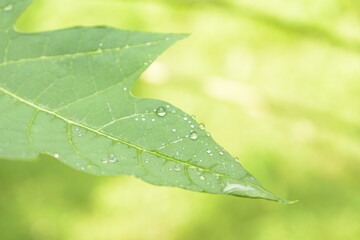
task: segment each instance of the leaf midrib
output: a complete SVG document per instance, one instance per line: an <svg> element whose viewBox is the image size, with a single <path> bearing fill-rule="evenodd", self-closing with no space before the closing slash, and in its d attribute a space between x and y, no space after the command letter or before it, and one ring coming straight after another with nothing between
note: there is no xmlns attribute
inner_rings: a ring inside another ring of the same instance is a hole
<svg viewBox="0 0 360 240"><path fill-rule="evenodd" d="M204 171L224 177L235 180L239 180L238 178L234 178L225 174L213 171L197 165L186 162L167 156L155 151L150 150L115 137L103 132L97 130L84 124L78 123L63 116L57 113L44 108L18 96L0 86L0 90L11 97L40 111L47 113L63 120L68 123L88 130L99 135L118 142L141 151L151 154L164 159L188 166L195 167Z"/></svg>

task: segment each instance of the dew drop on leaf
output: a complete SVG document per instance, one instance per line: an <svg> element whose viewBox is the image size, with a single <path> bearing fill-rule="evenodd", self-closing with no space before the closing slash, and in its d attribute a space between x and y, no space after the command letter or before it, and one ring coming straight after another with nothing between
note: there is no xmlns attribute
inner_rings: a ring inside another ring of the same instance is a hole
<svg viewBox="0 0 360 240"><path fill-rule="evenodd" d="M61 156L59 154L55 153L54 156L55 158L59 158Z"/></svg>
<svg viewBox="0 0 360 240"><path fill-rule="evenodd" d="M5 11L10 11L14 8L13 7L12 5L8 5L2 9Z"/></svg>
<svg viewBox="0 0 360 240"><path fill-rule="evenodd" d="M201 124L200 122L199 127L201 130L205 130L205 126L202 122Z"/></svg>
<svg viewBox="0 0 360 240"><path fill-rule="evenodd" d="M157 116L162 117L166 116L167 112L165 108L164 107L160 107L156 109L156 112Z"/></svg>
<svg viewBox="0 0 360 240"><path fill-rule="evenodd" d="M109 163L114 163L118 161L118 160L117 156L113 154L109 154L108 156L102 159L102 163L106 164Z"/></svg>
<svg viewBox="0 0 360 240"><path fill-rule="evenodd" d="M195 132L191 132L189 136L190 138L190 139L194 140L198 139L198 134Z"/></svg>

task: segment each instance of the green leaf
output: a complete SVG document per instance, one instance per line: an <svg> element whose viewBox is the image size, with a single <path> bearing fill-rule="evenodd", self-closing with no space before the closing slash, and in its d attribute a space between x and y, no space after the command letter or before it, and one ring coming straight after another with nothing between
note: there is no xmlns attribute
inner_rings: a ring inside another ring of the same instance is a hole
<svg viewBox="0 0 360 240"><path fill-rule="evenodd" d="M287 202L266 190L227 152L218 145L204 129L203 125L199 124L189 115L168 103L154 99L136 98L130 91L136 79L158 56L172 44L187 35L181 34L161 34L126 31L105 27L79 27L48 32L27 34L14 31L13 23L32 0L2 0L0 5L0 159L31 160L36 158L41 154L49 154L71 167L84 172L101 175L132 175L154 184L180 187L191 190L273 200L281 202Z"/></svg>

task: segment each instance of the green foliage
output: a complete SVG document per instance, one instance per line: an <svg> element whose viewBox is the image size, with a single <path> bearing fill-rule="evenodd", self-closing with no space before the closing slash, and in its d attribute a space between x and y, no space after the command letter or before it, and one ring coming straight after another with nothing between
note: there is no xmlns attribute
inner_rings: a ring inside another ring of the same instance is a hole
<svg viewBox="0 0 360 240"><path fill-rule="evenodd" d="M132 175L154 184L180 187L191 190L212 193L221 193L245 197L260 198L282 202L287 202L264 189L251 174L242 167L239 162L213 140L202 124L197 123L194 118L168 103L159 100L139 98L132 95L130 91L136 79L163 51L176 41L187 35L181 34L160 34L125 31L104 27L95 27L91 28L79 27L49 32L25 34L13 30L13 23L32 0L7 0L2 2L0 14L1 23L0 28L0 116L0 158L30 160L35 158L40 154L47 154L80 171L100 175Z"/></svg>

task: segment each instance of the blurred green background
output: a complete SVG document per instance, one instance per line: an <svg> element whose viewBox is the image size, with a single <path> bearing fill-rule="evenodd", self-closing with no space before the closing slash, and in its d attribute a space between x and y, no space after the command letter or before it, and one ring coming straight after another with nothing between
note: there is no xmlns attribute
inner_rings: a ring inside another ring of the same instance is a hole
<svg viewBox="0 0 360 240"><path fill-rule="evenodd" d="M168 240L189 239L267 239L360 239L360 2L356 0L294 0L124 0L36 0L17 23L17 28L26 32L51 30L78 25L86 26L103 25L140 31L193 33L188 38L177 43L160 57L143 75L133 91L135 95L163 99L196 116L199 121L204 123L216 141L235 156L239 157L243 165L273 192L292 200L299 199L299 204L285 205L272 202L193 192L179 189L153 186L131 177L99 177L77 172L48 157L32 163L0 161L0 239L73 240L133 240L164 239Z"/></svg>

